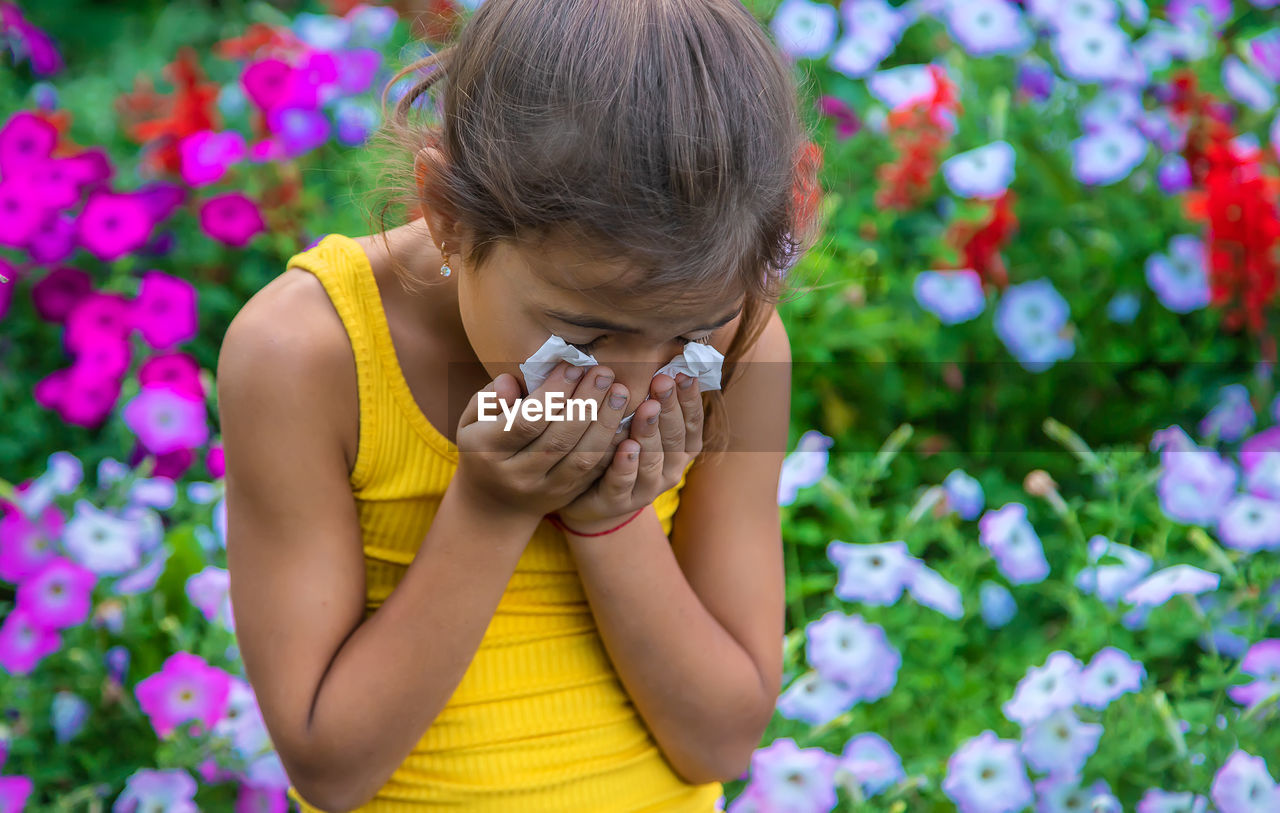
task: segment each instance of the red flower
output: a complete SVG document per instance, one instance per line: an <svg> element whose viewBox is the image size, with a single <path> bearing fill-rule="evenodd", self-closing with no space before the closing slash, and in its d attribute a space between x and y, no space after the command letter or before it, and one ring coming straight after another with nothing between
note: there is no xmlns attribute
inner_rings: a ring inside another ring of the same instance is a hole
<svg viewBox="0 0 1280 813"><path fill-rule="evenodd" d="M126 132L138 142L152 147L142 162L151 170L177 175L181 171L180 141L188 135L205 130L217 130L220 124L215 105L219 89L217 84L204 82L195 51L188 46L179 51L177 58L165 68L165 74L176 90L172 96L156 94L148 77L135 78L135 91L123 94L117 102L117 111L127 123Z"/></svg>
<svg viewBox="0 0 1280 813"><path fill-rule="evenodd" d="M1002 289L1008 285L1007 269L999 251L1008 243L1018 224L1018 220L1012 209L1014 194L1007 190L1001 197L992 202L988 218L978 224L962 222L953 223L948 234L949 241L956 246L962 256L961 267L969 268L978 273L984 283Z"/></svg>
<svg viewBox="0 0 1280 813"><path fill-rule="evenodd" d="M898 149L898 159L880 167L878 175L882 185L875 196L877 205L888 209L908 210L925 198L931 189L938 165L938 156L947 143L954 126L954 114L960 109L954 85L939 66L929 65L934 84L931 96L910 102L890 111L886 120L889 141Z"/></svg>
<svg viewBox="0 0 1280 813"><path fill-rule="evenodd" d="M819 173L823 163L823 153L820 147L812 142L806 142L800 150L797 162L796 175L793 191L793 198L797 209L796 224L797 233L807 231L813 224L817 216L822 194Z"/></svg>

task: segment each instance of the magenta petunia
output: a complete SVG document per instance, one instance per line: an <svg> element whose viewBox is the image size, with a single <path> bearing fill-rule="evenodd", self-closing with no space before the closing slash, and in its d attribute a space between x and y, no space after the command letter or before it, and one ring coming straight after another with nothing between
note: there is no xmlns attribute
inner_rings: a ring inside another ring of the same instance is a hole
<svg viewBox="0 0 1280 813"><path fill-rule="evenodd" d="M93 293L92 277L86 272L72 267L60 267L50 272L33 285L31 293L35 309L40 318L53 323L63 323L80 302Z"/></svg>
<svg viewBox="0 0 1280 813"><path fill-rule="evenodd" d="M113 261L144 245L153 226L153 221L146 205L138 196L99 191L90 196L77 222L79 240L84 247L104 261Z"/></svg>
<svg viewBox="0 0 1280 813"><path fill-rule="evenodd" d="M231 676L223 670L209 664L202 658L189 652L177 652L167 659L159 672L153 674L138 683L135 691L140 707L149 718L159 737L166 738L179 724L195 719L200 727L196 733L208 732L221 718L226 708L231 686Z"/></svg>
<svg viewBox="0 0 1280 813"><path fill-rule="evenodd" d="M247 153L245 139L239 132L233 131L220 132L202 131L192 134L181 141L180 148L182 177L189 186L198 187L214 183L222 179L229 167L244 159Z"/></svg>
<svg viewBox="0 0 1280 813"><path fill-rule="evenodd" d="M340 93L338 84L341 77L340 68L346 68L345 63L340 64L333 54L322 50L310 51L304 62L295 72L294 97L288 101L290 106L303 107L315 107L329 102Z"/></svg>
<svg viewBox="0 0 1280 813"><path fill-rule="evenodd" d="M295 92L295 70L289 65L280 59L268 58L249 64L241 74L241 83L248 98L261 110L265 113L290 102Z"/></svg>
<svg viewBox="0 0 1280 813"><path fill-rule="evenodd" d="M215 480L223 478L225 471L223 447L219 444L210 448L207 454L205 462L211 476Z"/></svg>
<svg viewBox="0 0 1280 813"><path fill-rule="evenodd" d="M57 412L67 423L92 428L97 427L108 417L120 395L121 383L119 378L99 375L95 369L84 365L74 364L71 368L55 371L36 384L34 393L38 403Z"/></svg>
<svg viewBox="0 0 1280 813"><path fill-rule="evenodd" d="M8 775L0 777L0 810L7 811L23 811L27 801L34 788L33 780L29 777L24 775Z"/></svg>
<svg viewBox="0 0 1280 813"><path fill-rule="evenodd" d="M76 233L75 218L58 212L49 212L42 223L28 238L26 245L27 251L31 259L40 264L49 265L65 260L74 252L76 244Z"/></svg>
<svg viewBox="0 0 1280 813"><path fill-rule="evenodd" d="M15 607L28 613L35 623L51 629L62 629L83 623L88 617L91 607L91 594L97 582L97 574L71 560L56 555L18 587Z"/></svg>
<svg viewBox="0 0 1280 813"><path fill-rule="evenodd" d="M132 194L143 204L153 223L158 224L169 218L172 213L185 202L188 195L187 189L182 184L161 181L157 181L145 185Z"/></svg>
<svg viewBox="0 0 1280 813"><path fill-rule="evenodd" d="M199 215L201 227L210 237L232 246L241 247L245 245L257 234L265 230L266 225L255 203L248 197L240 193L229 193L209 199L201 206Z"/></svg>
<svg viewBox="0 0 1280 813"><path fill-rule="evenodd" d="M30 186L34 199L46 207L59 210L66 209L79 202L81 196L87 186L106 179L111 173L110 165L102 151L95 150L68 157L43 159L21 170L21 174Z"/></svg>
<svg viewBox="0 0 1280 813"><path fill-rule="evenodd" d="M122 416L125 423L149 452L163 454L179 450L202 447L209 439L209 430L206 407L203 401L192 399L166 388L145 388L125 405Z"/></svg>
<svg viewBox="0 0 1280 813"><path fill-rule="evenodd" d="M382 61L381 53L375 49L359 48L334 53L334 57L338 60L339 68L338 82L341 93L349 96L364 93L373 81Z"/></svg>
<svg viewBox="0 0 1280 813"><path fill-rule="evenodd" d="M332 129L328 118L317 109L291 106L278 108L269 112L266 117L268 126L283 149L285 158L296 157L324 144L329 137Z"/></svg>
<svg viewBox="0 0 1280 813"><path fill-rule="evenodd" d="M132 304L132 323L152 348L163 349L194 338L197 332L197 296L195 288L185 280L153 270L143 274L138 294Z"/></svg>
<svg viewBox="0 0 1280 813"><path fill-rule="evenodd" d="M200 379L200 368L195 358L188 353L173 352L152 356L140 365L137 375L140 384L143 388L166 387L193 399L203 400L206 394Z"/></svg>
<svg viewBox="0 0 1280 813"><path fill-rule="evenodd" d="M95 343L105 340L117 341L126 339L133 326L132 301L121 294L98 291L93 291L79 300L67 316L63 344L70 353L77 354L85 351Z"/></svg>
<svg viewBox="0 0 1280 813"><path fill-rule="evenodd" d="M84 369L86 374L90 374L94 377L111 378L121 378L128 372L132 359L132 348L129 342L123 339L117 339L105 335L76 354L75 364Z"/></svg>
<svg viewBox="0 0 1280 813"><path fill-rule="evenodd" d="M39 624L28 612L16 608L9 612L0 627L0 668L14 675L25 675L31 672L40 661L60 648L62 643L60 633Z"/></svg>
<svg viewBox="0 0 1280 813"><path fill-rule="evenodd" d="M16 248L24 248L27 242L39 229L48 213L48 209L39 202L26 178L19 177L0 180L0 245Z"/></svg>
<svg viewBox="0 0 1280 813"><path fill-rule="evenodd" d="M47 159L51 154L58 141L58 132L52 123L30 112L22 111L13 115L0 130L0 173L6 177L20 174L35 163Z"/></svg>
<svg viewBox="0 0 1280 813"><path fill-rule="evenodd" d="M0 518L0 579L13 583L19 583L37 571L57 554L57 541L61 536L65 521L62 511L56 505L49 503L36 519L26 517L17 510L10 511Z"/></svg>

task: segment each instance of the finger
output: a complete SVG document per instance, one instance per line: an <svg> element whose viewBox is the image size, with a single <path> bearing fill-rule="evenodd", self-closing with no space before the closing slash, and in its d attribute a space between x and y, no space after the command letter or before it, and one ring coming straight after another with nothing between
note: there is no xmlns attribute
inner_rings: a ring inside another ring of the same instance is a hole
<svg viewBox="0 0 1280 813"><path fill-rule="evenodd" d="M661 408L657 401L646 401L637 409L631 430L631 440L638 443L640 447L636 487L638 493L650 493L657 490L662 481L664 456L658 424Z"/></svg>
<svg viewBox="0 0 1280 813"><path fill-rule="evenodd" d="M610 368L598 365L588 368L575 368L585 373L567 397L559 399L557 409L559 416L556 420L549 419L543 432L527 446L530 451L548 453L558 458L563 457L576 450L581 454L571 464L578 470L584 472L590 470L606 450L605 444L598 444L595 449L579 448L582 437L592 423L591 416L593 412L597 418L603 410L602 406L613 382L614 374Z"/></svg>
<svg viewBox="0 0 1280 813"><path fill-rule="evenodd" d="M665 373L654 377L650 385L652 396L661 405L658 426L663 451L672 453L685 451L685 434L683 410L679 399L676 394L676 381Z"/></svg>
<svg viewBox="0 0 1280 813"><path fill-rule="evenodd" d="M676 391L681 405L684 423L685 453L698 454L702 449L702 435L704 424L703 400L697 378L678 373ZM681 387L681 383L685 383L689 386Z"/></svg>
<svg viewBox="0 0 1280 813"><path fill-rule="evenodd" d="M598 487L601 497L609 502L618 503L630 502L635 491L640 449L634 440L623 440L609 457L611 464L601 479Z"/></svg>

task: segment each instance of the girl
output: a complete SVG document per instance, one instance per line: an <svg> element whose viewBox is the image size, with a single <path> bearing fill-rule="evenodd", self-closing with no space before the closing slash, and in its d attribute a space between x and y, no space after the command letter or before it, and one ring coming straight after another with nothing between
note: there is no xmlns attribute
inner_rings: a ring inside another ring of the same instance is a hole
<svg viewBox="0 0 1280 813"><path fill-rule="evenodd" d="M227 469L228 557L237 634L244 664L297 801L304 811L713 811L723 799L721 783L741 776L771 717L781 680L783 573L776 493L787 437L790 379L788 340L775 310L786 270L808 240L812 210L796 167L808 144L789 67L739 0L487 0L468 21L455 45L403 70L433 69L399 101L382 132L410 158L412 220L371 237L329 236L289 260L286 270L247 303L227 330L219 362L218 391ZM597 403L596 420L480 420L481 392L511 405L528 391L518 365L554 334L595 356L597 366L560 365L529 397L545 400L552 392ZM693 378L653 373L691 342L706 342L725 355L721 390L702 394ZM442 91L442 125L413 123L414 103L436 84Z"/></svg>

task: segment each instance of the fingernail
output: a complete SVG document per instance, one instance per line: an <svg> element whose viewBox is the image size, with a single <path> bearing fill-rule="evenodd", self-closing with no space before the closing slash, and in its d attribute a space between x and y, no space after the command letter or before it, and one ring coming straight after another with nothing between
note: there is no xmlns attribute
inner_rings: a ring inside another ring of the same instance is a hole
<svg viewBox="0 0 1280 813"><path fill-rule="evenodd" d="M659 417L659 413L655 413L647 419L647 424L652 424L656 423Z"/></svg>
<svg viewBox="0 0 1280 813"><path fill-rule="evenodd" d="M579 380L585 371L583 367L571 364L565 372L565 377L568 381L575 382Z"/></svg>
<svg viewBox="0 0 1280 813"><path fill-rule="evenodd" d="M612 382L612 376L610 375L601 374L596 376L595 381L595 385L597 389L602 391L607 389Z"/></svg>
<svg viewBox="0 0 1280 813"><path fill-rule="evenodd" d="M621 393L614 393L609 400L609 404L613 409L618 409L624 406L626 402L626 396Z"/></svg>
<svg viewBox="0 0 1280 813"><path fill-rule="evenodd" d="M696 379L692 377L686 377L678 383L681 389L687 389L693 384Z"/></svg>
<svg viewBox="0 0 1280 813"><path fill-rule="evenodd" d="M665 400L670 397L673 390L669 388L665 390L658 393L658 398L661 400Z"/></svg>

